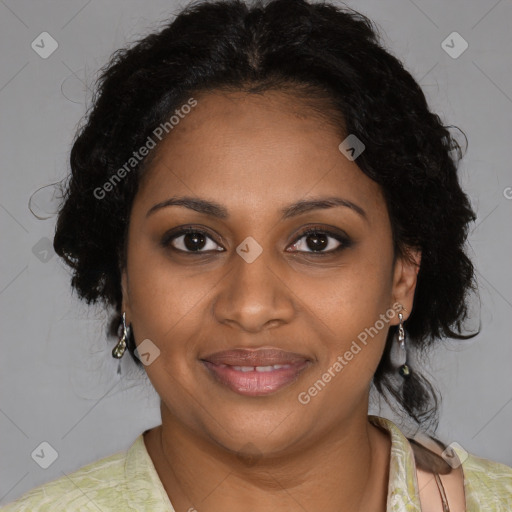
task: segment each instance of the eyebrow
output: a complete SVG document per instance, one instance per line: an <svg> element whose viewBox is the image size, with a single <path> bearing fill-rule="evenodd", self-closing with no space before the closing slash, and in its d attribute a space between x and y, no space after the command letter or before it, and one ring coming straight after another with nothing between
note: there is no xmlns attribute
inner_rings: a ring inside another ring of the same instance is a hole
<svg viewBox="0 0 512 512"><path fill-rule="evenodd" d="M323 197L314 199L300 200L281 209L281 220L288 219L316 209L327 209L340 206L348 208L355 212L367 221L368 219L365 210L351 201L338 197ZM187 196L182 197L173 197L162 202L156 204L148 210L146 217L165 207L174 206L179 206L187 208L203 214L211 216L220 219L228 219L230 216L227 209L218 203L211 201Z"/></svg>

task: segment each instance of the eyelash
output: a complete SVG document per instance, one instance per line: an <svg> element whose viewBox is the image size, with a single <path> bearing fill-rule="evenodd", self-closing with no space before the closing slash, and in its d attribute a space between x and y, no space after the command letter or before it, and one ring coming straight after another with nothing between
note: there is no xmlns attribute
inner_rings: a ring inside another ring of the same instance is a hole
<svg viewBox="0 0 512 512"><path fill-rule="evenodd" d="M309 227L299 232L295 240L291 245L294 245L303 238L312 235L326 235L333 238L341 244L337 248L326 251L293 251L297 253L323 257L337 253L353 245L351 239L347 236L339 233L335 233L324 228L314 227ZM186 251L171 246L171 242L182 236L190 233L203 235L219 245L206 231L198 228L189 227L179 228L179 231L166 233L161 240L162 247L171 249L177 252L194 255L207 254L212 252L211 250L205 251ZM221 251L212 251L215 252L223 252Z"/></svg>

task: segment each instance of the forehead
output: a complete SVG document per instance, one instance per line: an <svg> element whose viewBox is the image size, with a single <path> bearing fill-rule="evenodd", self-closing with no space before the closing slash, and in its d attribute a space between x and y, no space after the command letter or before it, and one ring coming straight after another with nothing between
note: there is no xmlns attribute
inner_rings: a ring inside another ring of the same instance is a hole
<svg viewBox="0 0 512 512"><path fill-rule="evenodd" d="M231 209L256 208L260 211L312 196L325 195L340 195L355 202L364 203L367 209L382 210L383 201L379 186L362 172L354 161L349 161L337 148L344 138L343 129L327 119L300 98L274 91L261 94L207 92L194 97L198 104L185 115L160 144L139 188L138 199L146 204L161 201L172 195L193 195L209 198L227 205Z"/></svg>

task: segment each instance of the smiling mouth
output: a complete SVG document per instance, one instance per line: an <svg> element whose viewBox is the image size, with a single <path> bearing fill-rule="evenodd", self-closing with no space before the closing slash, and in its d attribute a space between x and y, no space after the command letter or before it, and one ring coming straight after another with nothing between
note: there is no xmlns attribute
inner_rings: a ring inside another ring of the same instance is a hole
<svg viewBox="0 0 512 512"><path fill-rule="evenodd" d="M216 353L200 360L215 381L227 387L236 393L247 396L261 396L274 393L297 380L299 376L311 363L309 359L301 355L276 349L261 349L255 350L238 349Z"/></svg>

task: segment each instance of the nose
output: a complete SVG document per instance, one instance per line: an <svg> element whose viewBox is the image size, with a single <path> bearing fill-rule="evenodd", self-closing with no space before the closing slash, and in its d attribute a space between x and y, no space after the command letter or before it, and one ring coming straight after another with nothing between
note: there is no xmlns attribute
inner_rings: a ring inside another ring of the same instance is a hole
<svg viewBox="0 0 512 512"><path fill-rule="evenodd" d="M290 323L295 313L295 302L293 293L285 281L284 272L278 273L278 264L271 262L268 251L263 250L259 257L250 263L234 252L231 269L226 275L220 284L218 293L215 299L213 307L214 314L219 322L235 327L247 332L257 332L283 324Z"/></svg>

